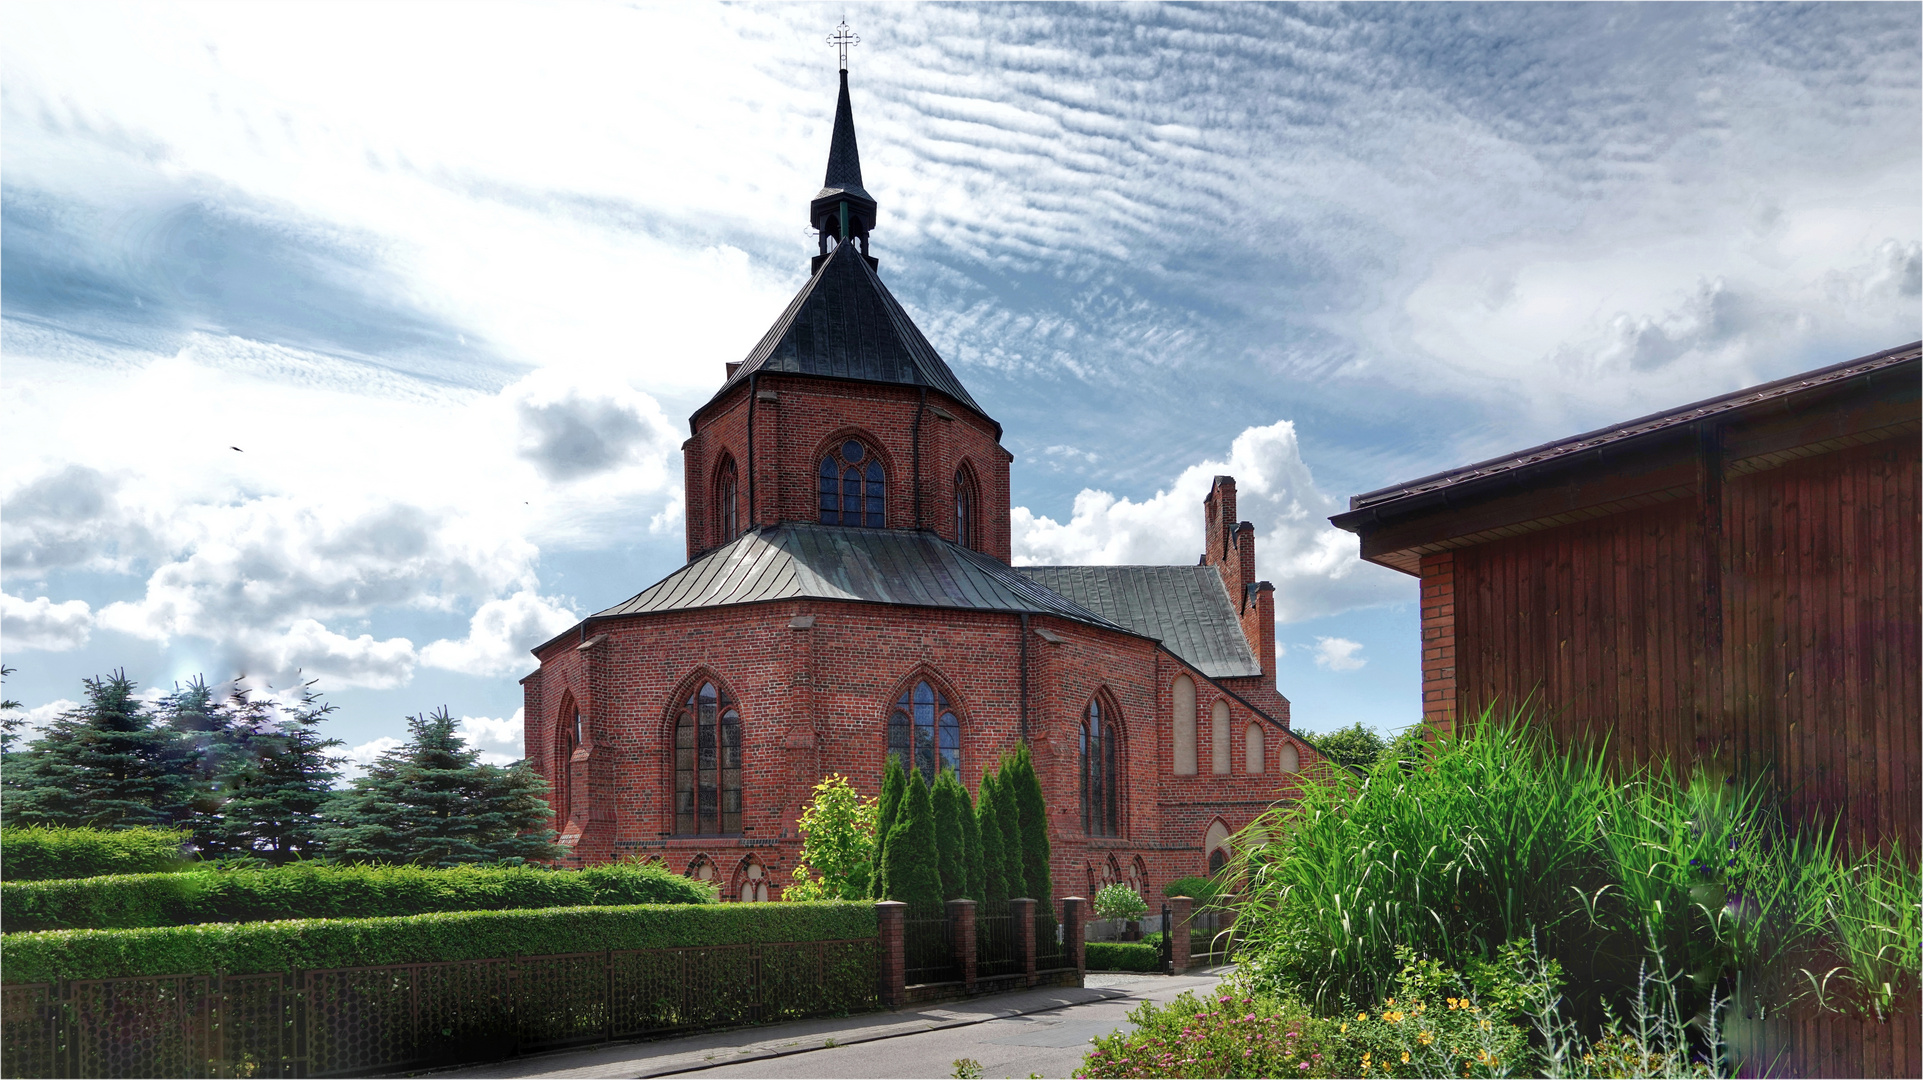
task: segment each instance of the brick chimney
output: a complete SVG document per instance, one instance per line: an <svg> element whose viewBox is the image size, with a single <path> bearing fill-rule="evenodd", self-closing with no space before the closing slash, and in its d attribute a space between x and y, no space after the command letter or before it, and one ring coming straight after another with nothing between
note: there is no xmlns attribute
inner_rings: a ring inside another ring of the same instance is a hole
<svg viewBox="0 0 1923 1080"><path fill-rule="evenodd" d="M1276 675L1274 615L1274 586L1256 578L1255 533L1253 523L1236 520L1237 498L1234 477L1216 476L1204 501L1206 547L1202 563L1216 568L1237 611L1243 632L1263 671L1265 681L1274 686Z"/></svg>

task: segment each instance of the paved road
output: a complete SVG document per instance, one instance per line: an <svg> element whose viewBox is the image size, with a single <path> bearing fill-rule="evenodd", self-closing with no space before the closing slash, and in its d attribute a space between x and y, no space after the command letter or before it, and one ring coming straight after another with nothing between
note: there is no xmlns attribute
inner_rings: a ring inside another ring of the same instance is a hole
<svg viewBox="0 0 1923 1080"><path fill-rule="evenodd" d="M1089 974L1084 988L1036 990L898 1012L799 1022L646 1043L622 1044L520 1059L438 1074L442 1076L610 1078L686 1075L692 1078L725 1077L942 1078L952 1076L957 1058L977 1060L985 1078L1067 1077L1078 1067L1091 1039L1127 1025L1126 1014L1145 1000L1168 1001L1186 989L1207 993L1227 969L1212 969L1184 976Z"/></svg>

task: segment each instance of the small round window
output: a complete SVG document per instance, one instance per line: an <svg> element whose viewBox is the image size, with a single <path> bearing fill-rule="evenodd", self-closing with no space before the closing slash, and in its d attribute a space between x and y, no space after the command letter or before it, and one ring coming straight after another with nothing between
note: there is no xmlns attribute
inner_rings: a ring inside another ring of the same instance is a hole
<svg viewBox="0 0 1923 1080"><path fill-rule="evenodd" d="M850 464L860 463L865 455L865 449L858 441L850 440L844 443L842 449L842 456Z"/></svg>

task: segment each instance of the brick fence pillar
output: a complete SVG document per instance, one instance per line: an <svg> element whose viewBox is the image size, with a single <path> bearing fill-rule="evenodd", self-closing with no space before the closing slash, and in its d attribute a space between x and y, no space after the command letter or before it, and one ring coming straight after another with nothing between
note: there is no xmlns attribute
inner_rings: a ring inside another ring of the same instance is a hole
<svg viewBox="0 0 1923 1080"><path fill-rule="evenodd" d="M1035 917L1036 901L1031 898L1013 898L1009 901L1011 918L1014 923L1017 949L1021 957L1026 986L1032 987L1037 984L1037 950Z"/></svg>
<svg viewBox="0 0 1923 1080"><path fill-rule="evenodd" d="M1063 898L1064 912L1063 925L1064 945L1072 965L1076 970L1077 986L1083 985L1086 971L1085 952L1085 898L1071 896Z"/></svg>
<svg viewBox="0 0 1923 1080"><path fill-rule="evenodd" d="M966 992L973 993L976 989L977 975L976 900L961 898L946 901L952 946L961 969L962 979Z"/></svg>
<svg viewBox="0 0 1923 1080"><path fill-rule="evenodd" d="M881 901L876 904L879 944L878 993L882 1007L895 1010L905 1003L905 904L897 901Z"/></svg>
<svg viewBox="0 0 1923 1080"><path fill-rule="evenodd" d="M1189 967L1191 954L1191 935L1190 920L1193 900L1185 896L1170 897L1171 911L1170 926L1163 928L1170 942L1172 973L1182 973Z"/></svg>

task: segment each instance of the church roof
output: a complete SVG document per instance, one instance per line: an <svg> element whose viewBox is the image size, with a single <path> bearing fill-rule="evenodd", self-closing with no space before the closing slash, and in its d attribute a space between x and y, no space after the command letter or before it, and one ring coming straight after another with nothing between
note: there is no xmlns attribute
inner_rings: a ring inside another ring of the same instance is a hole
<svg viewBox="0 0 1923 1080"><path fill-rule="evenodd" d="M1211 566L1023 566L1013 571L1107 620L1143 636L1160 640L1163 646L1210 678L1254 677L1263 672L1244 635L1237 612L1218 571Z"/></svg>
<svg viewBox="0 0 1923 1080"><path fill-rule="evenodd" d="M840 72L840 87L831 140L830 153L824 177L824 187L815 198L819 200L844 192L872 202L872 196L864 189L849 91L848 73L845 69Z"/></svg>
<svg viewBox="0 0 1923 1080"><path fill-rule="evenodd" d="M987 417L853 244L843 244L829 253L807 283L709 404L756 372L778 372L929 387Z"/></svg>
<svg viewBox="0 0 1923 1080"><path fill-rule="evenodd" d="M787 523L752 531L699 558L629 600L596 614L593 618L700 609L784 599L817 599L1056 616L1112 630L1130 631L1061 596L993 558L955 544L929 532Z"/></svg>

